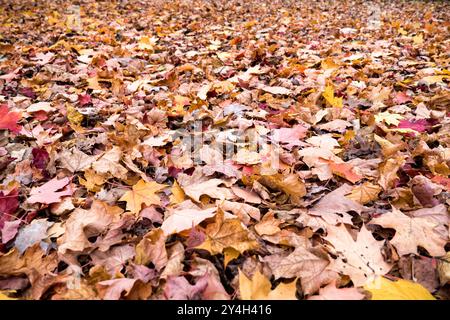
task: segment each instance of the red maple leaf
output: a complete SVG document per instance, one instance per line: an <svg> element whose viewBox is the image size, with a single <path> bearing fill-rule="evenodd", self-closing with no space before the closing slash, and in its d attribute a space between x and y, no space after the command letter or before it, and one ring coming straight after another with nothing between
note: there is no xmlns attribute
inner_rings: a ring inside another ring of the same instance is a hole
<svg viewBox="0 0 450 320"><path fill-rule="evenodd" d="M8 107L7 105L1 105L0 108L0 129L7 129L15 133L19 133L21 131L21 127L17 123L20 119L21 117L19 113L15 112L9 112Z"/></svg>
<svg viewBox="0 0 450 320"><path fill-rule="evenodd" d="M424 132L431 127L430 123L425 119L421 119L417 120L401 120L398 125L397 127L400 128L406 128L414 130L418 132Z"/></svg>

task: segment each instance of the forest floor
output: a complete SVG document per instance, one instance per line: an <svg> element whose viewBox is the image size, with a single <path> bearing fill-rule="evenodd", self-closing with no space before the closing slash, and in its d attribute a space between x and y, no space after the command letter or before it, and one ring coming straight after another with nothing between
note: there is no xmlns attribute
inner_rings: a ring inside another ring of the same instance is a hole
<svg viewBox="0 0 450 320"><path fill-rule="evenodd" d="M450 299L449 189L450 161L450 42L449 1L239 1L235 0L149 1L0 1L0 299Z"/></svg>

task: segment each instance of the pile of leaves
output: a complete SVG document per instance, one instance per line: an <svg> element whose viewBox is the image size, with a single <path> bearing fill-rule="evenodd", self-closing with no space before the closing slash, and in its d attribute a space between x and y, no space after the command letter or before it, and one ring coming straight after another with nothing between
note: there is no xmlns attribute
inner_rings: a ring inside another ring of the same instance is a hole
<svg viewBox="0 0 450 320"><path fill-rule="evenodd" d="M0 12L0 299L448 299L450 295L449 195L450 183L450 138L449 3L421 1L263 1L259 0L109 1L22 1L4 0Z"/></svg>

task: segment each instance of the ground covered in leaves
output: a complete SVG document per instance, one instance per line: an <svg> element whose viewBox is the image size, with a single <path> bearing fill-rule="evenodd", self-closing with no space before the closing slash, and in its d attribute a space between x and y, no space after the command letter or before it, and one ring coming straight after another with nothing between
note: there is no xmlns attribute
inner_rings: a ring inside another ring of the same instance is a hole
<svg viewBox="0 0 450 320"><path fill-rule="evenodd" d="M448 299L450 295L449 194L450 178L449 6L448 2L404 1L199 1L1 1L0 13L0 299L382 299L393 298Z"/></svg>

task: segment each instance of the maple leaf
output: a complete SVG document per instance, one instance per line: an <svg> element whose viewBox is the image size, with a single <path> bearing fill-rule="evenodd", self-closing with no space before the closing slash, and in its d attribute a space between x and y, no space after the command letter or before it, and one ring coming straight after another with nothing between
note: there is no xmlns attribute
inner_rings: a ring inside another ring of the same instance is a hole
<svg viewBox="0 0 450 320"><path fill-rule="evenodd" d="M271 284L269 280L262 274L257 270L253 275L252 279L247 278L247 276L239 269L239 286L240 296L242 300L296 300L296 280L293 281L287 284L281 283L273 290L271 290Z"/></svg>
<svg viewBox="0 0 450 320"><path fill-rule="evenodd" d="M258 244L255 240L251 238L249 231L245 229L239 219L224 219L224 213L222 210L218 210L215 218L215 222L208 224L205 231L207 238L202 244L196 247L198 249L204 249L210 252L214 255L222 253L225 248L232 248L242 253L247 250L257 249Z"/></svg>
<svg viewBox="0 0 450 320"><path fill-rule="evenodd" d="M275 279L282 278L290 278L294 277L307 278L316 275L317 270L324 270L326 266L330 264L329 260L324 259L317 256L312 253L304 247L298 246L293 252L287 256L274 255L265 257L263 261L267 262L274 275Z"/></svg>
<svg viewBox="0 0 450 320"><path fill-rule="evenodd" d="M208 286L208 282L206 278L200 279L193 285L190 284L185 277L181 276L176 277L168 277L166 284L164 288L164 298L171 300L193 300L197 299L203 295L205 291Z"/></svg>
<svg viewBox="0 0 450 320"><path fill-rule="evenodd" d="M349 181L353 183L357 182L363 178L364 177L354 172L353 168L354 167L347 163L336 163L329 161L328 160L328 165L333 173L344 178Z"/></svg>
<svg viewBox="0 0 450 320"><path fill-rule="evenodd" d="M128 170L119 163L121 158L122 152L120 148L116 146L114 147L102 155L101 158L92 163L92 168L98 173L102 174L106 174L110 173L111 175L120 179L126 179L126 175Z"/></svg>
<svg viewBox="0 0 450 320"><path fill-rule="evenodd" d="M187 196L196 201L199 202L202 195L207 195L212 198L226 200L235 198L234 194L227 188L218 186L224 183L224 181L220 179L209 179L208 181L202 182L186 185L181 183L181 186Z"/></svg>
<svg viewBox="0 0 450 320"><path fill-rule="evenodd" d="M347 184L344 184L337 189L327 194L315 205L309 210L308 214L322 217L325 221L331 224L336 224L340 222L352 224L351 217L347 212L352 211L359 213L363 210L364 206L344 196L352 190L351 186Z"/></svg>
<svg viewBox="0 0 450 320"><path fill-rule="evenodd" d="M417 254L417 247L420 246L424 248L433 256L442 256L446 254L444 247L448 240L448 230L445 237L435 229L441 224L428 216L409 217L393 206L391 211L382 215L382 216L372 219L370 223L380 225L386 228L392 228L396 230L394 238L390 241L395 247L400 256L412 253Z"/></svg>
<svg viewBox="0 0 450 320"><path fill-rule="evenodd" d="M41 243L41 241L48 238L47 232L48 228L52 226L54 222L50 222L45 219L35 219L28 225L21 229L15 241L15 246L19 251L21 253L25 252L26 249L36 243Z"/></svg>
<svg viewBox="0 0 450 320"><path fill-rule="evenodd" d="M100 296L103 300L119 300L123 296L127 300L147 300L150 296L152 292L151 285L144 283L139 279L120 278L122 279L115 279L98 282L96 285L96 287Z"/></svg>
<svg viewBox="0 0 450 320"><path fill-rule="evenodd" d="M132 188L132 190L126 192L118 201L126 201L127 203L126 209L136 214L140 212L143 204L148 206L153 205L160 205L160 197L155 194L167 187L167 185L159 184L154 181L147 182L141 179Z"/></svg>
<svg viewBox="0 0 450 320"><path fill-rule="evenodd" d="M143 265L146 265L151 262L153 263L158 271L162 269L167 263L168 259L167 252L165 247L165 243L166 237L161 229L154 229L145 235L141 241L137 244L136 248L136 252L135 263Z"/></svg>
<svg viewBox="0 0 450 320"><path fill-rule="evenodd" d="M353 282L355 286L361 286L378 275L384 275L391 269L391 265L385 262L381 253L382 241L375 240L370 232L363 225L355 241L347 230L343 223L338 226L329 226L327 229L327 236L323 238L331 244L339 255L335 265L336 271L340 272L349 276Z"/></svg>
<svg viewBox="0 0 450 320"><path fill-rule="evenodd" d="M381 123L384 122L389 125L393 125L397 126L400 122L400 120L404 118L403 116L398 114L387 112L383 112L375 115L375 120L377 123Z"/></svg>
<svg viewBox="0 0 450 320"><path fill-rule="evenodd" d="M61 197L68 196L72 195L73 191L70 185L67 190L59 191L58 190L62 189L68 185L71 181L68 177L60 179L56 177L39 187L33 188L30 192L30 196L27 200L28 203L41 203L46 204L57 203L61 201Z"/></svg>
<svg viewBox="0 0 450 320"><path fill-rule="evenodd" d="M306 195L306 188L304 182L295 174L290 174L286 176L279 174L275 174L273 175L264 175L257 181L262 184L272 189L276 189L280 190L289 195L292 202L297 204L300 203L300 198Z"/></svg>
<svg viewBox="0 0 450 320"><path fill-rule="evenodd" d="M420 119L412 121L408 120L402 120L397 123L397 128L402 129L410 129L421 133L427 131L432 125L426 120L428 119Z"/></svg>
<svg viewBox="0 0 450 320"><path fill-rule="evenodd" d="M20 114L16 112L10 112L7 105L0 105L0 129L6 129L11 131L15 133L19 133L21 131L22 127L17 124L17 123L21 118Z"/></svg>
<svg viewBox="0 0 450 320"><path fill-rule="evenodd" d="M296 125L291 128L284 128L276 129L272 130L272 135L271 137L272 141L279 143L286 143L288 147L294 146L296 145L300 145L300 140L304 138L306 135L307 129L301 125Z"/></svg>
<svg viewBox="0 0 450 320"><path fill-rule="evenodd" d="M74 172L86 170L94 161L96 161L99 156L90 156L81 151L76 148L69 149L65 149L60 152L57 157L60 162L62 167L65 168L74 173Z"/></svg>
<svg viewBox="0 0 450 320"><path fill-rule="evenodd" d="M361 185L354 187L350 193L346 195L347 198L364 205L377 199L378 199L378 195L381 191L382 190L380 186L373 184L369 182L366 182Z"/></svg>
<svg viewBox="0 0 450 320"><path fill-rule="evenodd" d="M363 288L371 293L371 300L435 300L435 298L431 295L429 291L419 284L401 279L394 281L389 280L384 277L378 277L371 282L366 284Z"/></svg>
<svg viewBox="0 0 450 320"><path fill-rule="evenodd" d="M205 219L210 218L214 216L217 209L215 208L210 208L202 210L193 208L191 209L178 209L174 210L172 214L165 219L161 227L165 234L168 235L180 232L184 230L187 230L197 225Z"/></svg>
<svg viewBox="0 0 450 320"><path fill-rule="evenodd" d="M273 235L277 233L282 230L278 227L283 221L279 220L275 218L275 214L273 212L269 212L263 216L262 220L254 226L255 230L260 236L265 235Z"/></svg>
<svg viewBox="0 0 450 320"><path fill-rule="evenodd" d="M78 263L75 258L86 250L96 246L95 244L89 241L89 237L97 236L106 231L107 228L112 225L113 222L118 220L119 216L123 211L121 208L109 205L101 201L95 200L90 209L86 210L79 208L72 212L65 224L65 233L58 241L59 245L58 252L69 264L77 265Z"/></svg>

